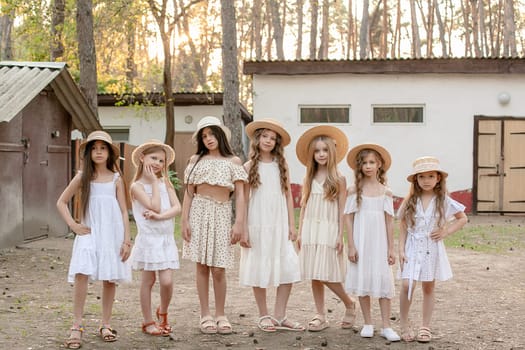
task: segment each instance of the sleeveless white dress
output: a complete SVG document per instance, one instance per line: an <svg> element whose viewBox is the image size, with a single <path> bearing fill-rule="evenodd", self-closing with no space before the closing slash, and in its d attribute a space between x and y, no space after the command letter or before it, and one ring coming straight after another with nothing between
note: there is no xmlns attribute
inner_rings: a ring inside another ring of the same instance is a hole
<svg viewBox="0 0 525 350"><path fill-rule="evenodd" d="M267 163L259 162L258 169L261 183L258 188L251 190L248 209L248 229L251 248L241 248L241 253L239 273L239 280L241 285L254 287L267 288L300 281L300 275L299 260L292 243L289 239L288 211L285 194L281 191L279 168L276 162Z"/></svg>
<svg viewBox="0 0 525 350"><path fill-rule="evenodd" d="M121 262L120 249L124 239L124 227L121 211L116 196L116 182L120 175L115 173L112 181L103 183L91 182L90 187L90 195L88 209L82 223L91 228L91 233L86 235L77 235L74 241L68 276L68 282L73 283L76 274L83 274L89 276L90 280L101 280L115 282L131 282L131 268L129 262Z"/></svg>
<svg viewBox="0 0 525 350"><path fill-rule="evenodd" d="M143 215L146 208L135 199L132 204L132 209L138 231L130 258L132 264L132 268L136 270L157 271L168 269L179 269L179 256L178 251L174 237L174 218L163 220L146 220ZM159 189L161 204L161 213L171 208L168 191L163 180L159 185ZM152 185L140 183L144 188L145 191L151 198L152 194Z"/></svg>
<svg viewBox="0 0 525 350"><path fill-rule="evenodd" d="M356 194L354 193L349 196L344 210L345 214L354 213L353 236L356 249L358 253L358 259L357 263L348 262L345 286L347 293L359 296L369 296L379 298L387 298L391 299L394 295L394 282L392 269L388 262L388 249L385 214L393 216L393 198L385 194L373 197L362 196L361 206L357 209Z"/></svg>

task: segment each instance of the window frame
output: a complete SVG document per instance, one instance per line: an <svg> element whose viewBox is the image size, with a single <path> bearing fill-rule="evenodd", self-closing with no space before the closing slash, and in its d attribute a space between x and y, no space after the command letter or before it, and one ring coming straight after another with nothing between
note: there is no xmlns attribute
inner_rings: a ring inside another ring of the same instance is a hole
<svg viewBox="0 0 525 350"><path fill-rule="evenodd" d="M407 104L371 104L371 125L387 125L391 126L400 125L406 126L408 125L421 126L426 124L426 105L423 103L411 103ZM375 114L375 108L422 108L422 122L404 122L400 121L392 122L379 122L374 120Z"/></svg>
<svg viewBox="0 0 525 350"><path fill-rule="evenodd" d="M351 110L352 104L298 104L298 124L307 126L322 125L352 125ZM344 122L326 122L322 121L310 122L302 122L301 116L301 112L303 108L334 108L332 109L341 108L348 108L348 121Z"/></svg>

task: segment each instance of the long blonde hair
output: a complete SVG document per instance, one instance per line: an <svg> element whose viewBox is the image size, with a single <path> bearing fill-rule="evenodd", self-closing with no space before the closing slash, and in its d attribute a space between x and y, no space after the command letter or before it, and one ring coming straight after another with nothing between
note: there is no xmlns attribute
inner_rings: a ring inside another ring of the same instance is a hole
<svg viewBox="0 0 525 350"><path fill-rule="evenodd" d="M377 180L382 184L386 186L387 183L386 172L384 169L384 161L380 154L376 151L371 149L363 149L357 154L356 161L356 167L354 173L355 178L356 198L357 207L359 208L361 204L362 200L363 184L363 180L365 176L362 171L362 167L365 157L372 153L375 157L381 164L377 173Z"/></svg>
<svg viewBox="0 0 525 350"><path fill-rule="evenodd" d="M417 173L412 179L409 194L405 198L401 206L401 212L399 216L407 223L407 227L412 227L415 223L415 216L417 209L417 201L421 196L423 191L417 181ZM440 180L436 184L433 191L436 196L436 200L435 209L438 215L438 219L437 223L439 228L443 227L446 221L444 209L447 192L446 185L446 180L440 172L436 172L440 175Z"/></svg>
<svg viewBox="0 0 525 350"><path fill-rule="evenodd" d="M253 139L251 143L249 156L251 161L251 165L248 176L248 181L251 188L256 189L261 183L261 182L258 170L260 158L260 151L259 147L260 143L260 137L264 131L269 129L260 128L255 131ZM282 145L282 138L277 132L275 145L271 152L271 154L277 162L279 168L281 189L284 194L288 191L288 175L285 156L284 158L284 149Z"/></svg>
<svg viewBox="0 0 525 350"><path fill-rule="evenodd" d="M330 201L335 201L337 198L340 190L339 185L340 175L337 169L336 153L335 144L332 138L322 135L313 139L308 146L308 154L306 168L307 168L302 190L301 206L305 207L311 194L311 189L313 180L318 170L319 166L314 157L315 150L317 141L323 141L327 146L328 150L327 171L327 176L323 185L324 193L324 198Z"/></svg>

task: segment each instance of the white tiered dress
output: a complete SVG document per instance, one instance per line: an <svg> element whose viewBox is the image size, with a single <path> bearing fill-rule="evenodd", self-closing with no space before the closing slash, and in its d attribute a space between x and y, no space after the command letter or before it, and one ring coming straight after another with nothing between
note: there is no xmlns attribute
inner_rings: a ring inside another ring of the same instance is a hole
<svg viewBox="0 0 525 350"><path fill-rule="evenodd" d="M323 185L314 179L312 183L311 193L306 206L303 219L301 237L301 249L299 254L302 279L307 280L317 280L329 282L343 282L345 277L346 265L345 263L346 257L344 253L338 254L336 248L337 238L339 231L339 214L338 201L328 201L325 197Z"/></svg>
<svg viewBox="0 0 525 350"><path fill-rule="evenodd" d="M394 214L392 197L386 194L373 197L362 196L361 206L357 209L356 194L352 193L348 198L345 208L345 214L354 213L353 236L355 245L358 255L357 263L348 262L348 266L345 286L347 293L359 296L369 296L379 298L387 298L391 299L394 295L394 281L391 267L388 263L388 248L385 213L392 216Z"/></svg>
<svg viewBox="0 0 525 350"><path fill-rule="evenodd" d="M143 213L147 209L139 202L135 199L132 204L133 213L138 230L138 235L137 235L130 259L132 263L132 268L136 270L157 271L168 269L179 269L179 258L178 251L174 237L174 218L163 220L144 219ZM159 189L161 204L161 213L171 208L169 196L165 182L161 181L159 184ZM150 197L152 196L152 184L147 184L139 183Z"/></svg>
<svg viewBox="0 0 525 350"><path fill-rule="evenodd" d="M300 281L300 273L298 256L294 249L293 244L289 239L288 211L286 197L281 188L278 164L274 162L269 163L259 162L258 169L261 183L257 189L252 189L249 201L248 212L248 229L251 248L241 248L241 254L239 274L240 285L264 288L281 285Z"/></svg>
<svg viewBox="0 0 525 350"><path fill-rule="evenodd" d="M73 283L76 274L83 274L89 276L90 280L101 280L115 282L131 282L131 268L129 262L121 262L120 249L124 239L124 227L121 211L116 196L116 182L120 175L115 173L112 181L103 183L91 182L89 204L86 215L83 220L83 224L91 228L91 233L86 235L77 235L74 241L68 276L68 282Z"/></svg>

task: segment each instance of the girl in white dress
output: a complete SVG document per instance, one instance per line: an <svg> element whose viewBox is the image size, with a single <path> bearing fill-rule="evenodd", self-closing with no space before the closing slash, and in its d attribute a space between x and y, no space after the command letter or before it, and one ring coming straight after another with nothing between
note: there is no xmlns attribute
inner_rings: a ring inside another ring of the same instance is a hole
<svg viewBox="0 0 525 350"><path fill-rule="evenodd" d="M382 324L380 335L390 341L400 341L399 335L390 327L391 299L394 295L394 281L391 267L395 262L393 231L393 200L391 190L386 187L386 172L391 164L391 158L387 150L376 144L362 144L351 149L347 157L347 162L354 172L355 184L349 190L349 194L344 212L348 236L348 255L349 261L346 282L346 291L358 296L364 320L360 335L369 338L374 336L374 329L371 314L371 297L378 298L381 312Z"/></svg>
<svg viewBox="0 0 525 350"><path fill-rule="evenodd" d="M223 334L232 334L232 326L225 314L225 304L227 285L225 269L234 266L234 255L233 246L241 239L245 225L244 183L247 179L247 175L242 165L240 158L234 155L229 143L230 131L217 117L208 116L201 119L193 136L194 141L197 145L197 153L190 158L184 174L185 190L181 220L181 227L183 238L183 258L196 262L196 284L201 310L199 331L206 334L218 333ZM215 297L215 318L211 314L209 304L210 276L212 277ZM233 214L232 196L235 196L235 218Z"/></svg>
<svg viewBox="0 0 525 350"><path fill-rule="evenodd" d="M124 184L118 167L119 149L113 145L110 135L102 131L93 131L80 146L80 156L83 160L82 169L75 176L58 199L57 206L59 212L72 231L76 234L68 274L68 282L74 283L73 308L74 318L70 336L64 344L66 348L77 349L81 347L84 328L82 324L83 314L89 280L103 280L102 303L102 321L98 332L105 342L112 342L116 340L116 331L111 328L110 323L117 282L131 282L131 267L126 262L129 256L131 247L129 225ZM67 205L74 195L80 196L80 222L75 221Z"/></svg>
<svg viewBox="0 0 525 350"><path fill-rule="evenodd" d="M303 186L299 230L299 239L301 275L304 280L311 280L311 287L317 313L308 324L308 331L321 331L329 326L326 316L324 293L325 286L337 295L345 305L346 311L341 323L341 327L347 329L352 328L355 318L355 304L345 291L343 285L345 274L345 258L343 252L343 210L346 197L346 179L338 172L337 165L344 157L348 149L348 141L346 135L337 128L330 126L317 126L306 131L299 139L296 146L296 151L298 158L307 168Z"/></svg>
<svg viewBox="0 0 525 350"><path fill-rule="evenodd" d="M278 121L270 119L261 119L248 124L245 131L251 140L250 160L244 164L249 178L244 190L246 201L248 203L246 229L241 242L241 253L239 277L240 285L252 287L259 312L258 328L266 332L274 332L278 329L296 331L303 331L304 327L287 319L286 309L293 283L300 281L300 274L298 257L293 246L296 236L293 207L288 167L284 154L284 147L290 143L290 136ZM269 313L266 300L266 291L268 287L277 287L274 312L273 317Z"/></svg>
<svg viewBox="0 0 525 350"><path fill-rule="evenodd" d="M403 340L408 342L415 340L409 328L408 315L411 303L411 299L416 281L421 281L423 294L422 324L418 331L416 339L420 342L429 342L432 336L430 326L434 304L434 294L435 280L443 281L452 278L452 273L443 241L445 237L454 233L463 227L468 220L464 212L464 206L447 195L446 183L447 173L441 169L438 158L426 156L415 160L413 164L413 172L406 178L411 184L410 191L399 211L400 223L399 250L402 284L402 289L400 295L400 318ZM448 221L455 218L453 222Z"/></svg>
<svg viewBox="0 0 525 350"><path fill-rule="evenodd" d="M138 232L131 255L132 269L141 270L140 302L144 320L142 326L142 331L147 334L156 336L160 335L167 336L172 331L168 321L168 309L173 291L173 282L172 269L179 269L179 260L177 247L174 238L174 217L181 213L181 206L174 189L167 175L168 167L175 160L175 152L171 147L157 140L151 140L137 147L132 154L132 161L137 169L130 189L132 200L132 208ZM152 288L155 283L157 270L160 284L160 304L156 310L156 315L159 325L154 321L152 315L151 296Z"/></svg>

